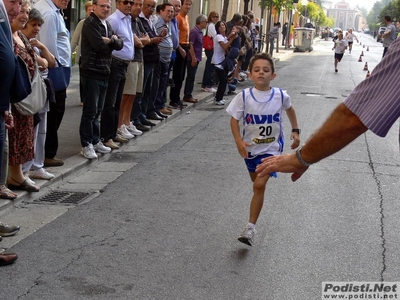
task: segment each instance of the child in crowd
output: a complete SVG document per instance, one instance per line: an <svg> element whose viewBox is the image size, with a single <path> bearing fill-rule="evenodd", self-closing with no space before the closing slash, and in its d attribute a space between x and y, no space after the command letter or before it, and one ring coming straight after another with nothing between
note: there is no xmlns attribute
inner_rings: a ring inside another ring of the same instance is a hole
<svg viewBox="0 0 400 300"><path fill-rule="evenodd" d="M275 172L265 177L257 177L257 173L255 173L256 166L261 163L261 159L271 156L282 154L284 143L284 138L282 114L282 109L284 108L291 124L292 128L292 132L290 137L293 141L291 148L294 149L298 147L300 143L298 124L295 110L291 104L289 95L284 91L278 88L271 88L270 83L276 76L273 59L269 54L263 53L258 53L252 59L249 65L249 77L254 83L254 87L244 89L242 92L235 96L226 111L231 115L231 119L230 123L233 136L240 154L244 159L248 169L250 177L253 183L253 195L250 205L250 215L248 224L238 239L241 242L251 246L255 232L255 226L263 205L266 184L270 176L276 177ZM241 133L239 122L243 122L243 136Z"/></svg>
<svg viewBox="0 0 400 300"><path fill-rule="evenodd" d="M334 61L335 71L337 74L338 70L337 67L339 62L340 62L343 57L344 53L347 48L347 40L346 42L343 38L343 34L341 33L338 34L338 39L334 41L334 47L331 49L335 51L334 56Z"/></svg>

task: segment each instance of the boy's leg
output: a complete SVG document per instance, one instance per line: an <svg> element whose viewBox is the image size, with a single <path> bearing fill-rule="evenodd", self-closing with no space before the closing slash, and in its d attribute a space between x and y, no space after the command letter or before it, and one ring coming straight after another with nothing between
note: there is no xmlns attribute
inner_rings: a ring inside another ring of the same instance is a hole
<svg viewBox="0 0 400 300"><path fill-rule="evenodd" d="M266 185L267 182L270 177L270 176L261 177L257 177L257 173L253 172L249 172L250 176L253 183L253 195L250 206L250 210L249 223L256 224L264 202L264 196Z"/></svg>

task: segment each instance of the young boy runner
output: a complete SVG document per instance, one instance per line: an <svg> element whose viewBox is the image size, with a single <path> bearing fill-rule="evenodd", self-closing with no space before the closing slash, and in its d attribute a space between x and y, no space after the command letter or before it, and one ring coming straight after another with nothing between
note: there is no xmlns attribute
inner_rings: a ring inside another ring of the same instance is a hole
<svg viewBox="0 0 400 300"><path fill-rule="evenodd" d="M340 62L343 57L344 53L347 48L347 40L346 42L343 38L343 34L341 33L338 34L338 39L334 41L334 46L331 50L335 50L334 59L335 72L337 73L338 72L337 65L338 67L338 62Z"/></svg>
<svg viewBox="0 0 400 300"><path fill-rule="evenodd" d="M258 53L252 59L249 65L249 77L254 83L254 87L245 89L233 99L226 110L232 116L230 123L233 136L240 154L245 160L253 185L253 195L250 205L250 213L249 222L238 239L241 242L251 246L255 231L255 226L263 205L265 188L269 177L271 176L276 177L275 172L265 177L257 177L257 173L255 173L256 166L261 163L261 159L270 156L282 154L284 143L284 138L282 114L282 109L284 108L291 124L292 128L292 132L290 137L293 141L291 148L294 149L298 147L300 142L298 125L295 110L291 104L289 95L284 91L278 88L271 88L270 83L276 76L274 68L273 60L269 54L265 53ZM239 122L243 123L243 134L242 136Z"/></svg>

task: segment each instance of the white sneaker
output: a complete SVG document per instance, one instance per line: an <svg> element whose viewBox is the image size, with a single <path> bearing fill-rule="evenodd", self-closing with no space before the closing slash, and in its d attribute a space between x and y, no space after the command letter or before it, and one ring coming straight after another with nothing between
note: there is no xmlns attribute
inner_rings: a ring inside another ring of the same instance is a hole
<svg viewBox="0 0 400 300"><path fill-rule="evenodd" d="M137 129L135 125L132 123L134 122L130 122L130 123L129 127L125 126L129 132L133 135L137 135L138 136L143 134L143 132Z"/></svg>
<svg viewBox="0 0 400 300"><path fill-rule="evenodd" d="M243 72L241 72L238 74L242 77L247 78L247 74Z"/></svg>
<svg viewBox="0 0 400 300"><path fill-rule="evenodd" d="M121 125L121 126L118 130L117 132L124 138L126 139L130 139L134 138L134 135L133 135L129 132L125 126L126 125Z"/></svg>
<svg viewBox="0 0 400 300"><path fill-rule="evenodd" d="M39 179L50 180L54 178L55 176L55 175L51 173L46 171L44 168L39 168L41 169L33 170L29 171L29 176L30 178Z"/></svg>
<svg viewBox="0 0 400 300"><path fill-rule="evenodd" d="M206 88L201 88L202 90L208 92L212 93L216 93L218 91L212 87L211 88L205 87Z"/></svg>
<svg viewBox="0 0 400 300"><path fill-rule="evenodd" d="M221 106L225 105L225 100L216 101L215 99L214 104L217 105Z"/></svg>
<svg viewBox="0 0 400 300"><path fill-rule="evenodd" d="M252 246L253 239L256 232L255 229L249 226L246 226L244 230L241 234L238 239L239 241L246 244L250 246Z"/></svg>
<svg viewBox="0 0 400 300"><path fill-rule="evenodd" d="M111 148L106 146L100 141L97 144L93 145L94 152L95 151L101 153L109 153L111 152Z"/></svg>
<svg viewBox="0 0 400 300"><path fill-rule="evenodd" d="M83 157L90 159L97 159L98 157L94 150L94 149L92 144L88 144L88 146L84 147L82 147L81 152L80 152Z"/></svg>

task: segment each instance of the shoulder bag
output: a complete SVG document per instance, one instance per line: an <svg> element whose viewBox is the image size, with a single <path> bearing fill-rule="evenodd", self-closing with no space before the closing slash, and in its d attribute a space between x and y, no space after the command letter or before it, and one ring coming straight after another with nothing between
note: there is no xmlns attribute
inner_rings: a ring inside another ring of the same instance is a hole
<svg viewBox="0 0 400 300"><path fill-rule="evenodd" d="M70 82L71 74L71 67L64 66L60 63L58 59L56 57L57 66L53 68L49 68L48 73L48 78L50 78L53 84L55 91L58 91L65 90L68 86Z"/></svg>
<svg viewBox="0 0 400 300"><path fill-rule="evenodd" d="M206 33L203 37L203 46L205 50L212 50L214 46L213 38L209 36L208 35L208 25L207 28Z"/></svg>
<svg viewBox="0 0 400 300"><path fill-rule="evenodd" d="M15 103L20 101L26 98L32 91L31 87L31 83L28 69L26 63L19 55L15 55L15 69L14 78L11 86L10 93L10 102Z"/></svg>
<svg viewBox="0 0 400 300"><path fill-rule="evenodd" d="M23 115L33 115L37 113L44 106L47 99L46 85L39 71L37 63L36 62L35 73L31 83L32 92L23 100L17 103L13 104L18 111Z"/></svg>

